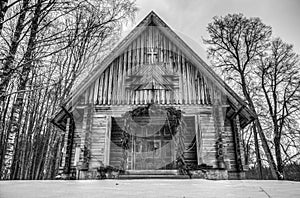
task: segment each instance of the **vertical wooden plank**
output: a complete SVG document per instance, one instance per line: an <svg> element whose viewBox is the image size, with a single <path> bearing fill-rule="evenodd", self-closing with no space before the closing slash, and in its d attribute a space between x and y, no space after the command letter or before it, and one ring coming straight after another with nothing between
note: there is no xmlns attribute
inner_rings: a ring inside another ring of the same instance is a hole
<svg viewBox="0 0 300 198"><path fill-rule="evenodd" d="M128 50L128 63L129 75L133 75L133 45L131 45L133 44L129 45ZM129 100L130 104L134 104L135 99L134 95L134 91L133 90L129 90Z"/></svg>
<svg viewBox="0 0 300 198"><path fill-rule="evenodd" d="M94 104L96 104L100 101L98 99L99 85L99 79L97 78L95 82L94 93L94 99L93 97Z"/></svg>
<svg viewBox="0 0 300 198"><path fill-rule="evenodd" d="M147 27L144 31L143 36L143 52L145 52L141 55L143 55L143 64L147 64L147 60L148 62L147 57L147 53L146 55L147 51L147 45L148 39L147 37L148 33L148 29Z"/></svg>
<svg viewBox="0 0 300 198"><path fill-rule="evenodd" d="M170 57L173 55L172 49L172 45L173 45L172 41L168 39L167 46L168 50L167 59L167 66L168 70L170 70L171 72L172 69Z"/></svg>
<svg viewBox="0 0 300 198"><path fill-rule="evenodd" d="M87 121L88 117L88 108L85 108L84 110L82 123L82 127L80 135L80 148L82 152L80 154L80 162L83 163L84 161L84 153L83 153L86 142L86 138L88 131L88 125Z"/></svg>
<svg viewBox="0 0 300 198"><path fill-rule="evenodd" d="M196 67L192 67L194 68L194 84L195 88L194 86L195 90L195 93L194 91L195 95L195 99L194 97L195 103L195 104L199 104L198 101L198 82L197 75L197 71Z"/></svg>
<svg viewBox="0 0 300 198"><path fill-rule="evenodd" d="M118 105L121 104L123 89L124 89L124 85L122 85L123 76L122 75L123 58L123 54L122 53L119 57L118 66L118 90L116 95L117 97L117 103Z"/></svg>
<svg viewBox="0 0 300 198"><path fill-rule="evenodd" d="M132 75L133 74L132 67L132 45L129 45L128 48L128 60L127 58L128 64L128 75Z"/></svg>
<svg viewBox="0 0 300 198"><path fill-rule="evenodd" d="M145 55L144 46L144 32L143 32L140 37L140 47L139 45L140 49L140 64L143 65L144 63L144 53Z"/></svg>
<svg viewBox="0 0 300 198"><path fill-rule="evenodd" d="M107 89L109 73L109 66L106 70L105 68L105 71L103 75L104 75L103 84L103 102L102 104L106 105L107 103Z"/></svg>
<svg viewBox="0 0 300 198"><path fill-rule="evenodd" d="M111 105L115 104L116 95L116 91L118 90L117 76L118 66L118 59L115 59L113 62L113 66L112 64L113 69L112 73L111 77L112 75L111 90L111 97L110 104L113 104Z"/></svg>
<svg viewBox="0 0 300 198"><path fill-rule="evenodd" d="M195 77L195 67L191 64L190 63L191 75L191 81L192 95L192 99L191 103L194 104L196 104L196 92Z"/></svg>
<svg viewBox="0 0 300 198"><path fill-rule="evenodd" d="M76 145L75 150L74 162L73 165L76 166L78 165L80 158L80 154L81 150L79 146L78 148Z"/></svg>
<svg viewBox="0 0 300 198"><path fill-rule="evenodd" d="M171 74L170 72L170 74L174 75L175 70L173 69L175 68L174 59L176 55L175 51L176 49L174 48L176 48L174 44L172 42L171 47L171 54L169 59L170 69ZM176 89L174 89L170 91L170 104L176 104L176 97L175 99L176 95Z"/></svg>
<svg viewBox="0 0 300 198"><path fill-rule="evenodd" d="M203 94L203 104L209 104L207 103L206 94L206 84L204 79L206 78L202 75L202 86L203 90L202 88Z"/></svg>
<svg viewBox="0 0 300 198"><path fill-rule="evenodd" d="M187 86L186 69L185 60L183 59L185 59L182 54L183 53L180 53L181 57L182 73L183 79L182 83L183 82L182 84L183 88L183 92L184 100L183 104L188 104L188 97Z"/></svg>
<svg viewBox="0 0 300 198"><path fill-rule="evenodd" d="M149 64L149 58L147 54L147 52L149 49L149 27L147 27L145 31L145 36L144 34L145 40L145 44L144 48L145 56L144 54L145 60L145 64Z"/></svg>
<svg viewBox="0 0 300 198"><path fill-rule="evenodd" d="M198 72L197 70L196 75L197 83L196 81L197 87L197 104L201 104L201 99L200 101L201 96L200 91L200 84Z"/></svg>
<svg viewBox="0 0 300 198"><path fill-rule="evenodd" d="M136 66L136 71L139 71L141 66L140 59L141 59L140 55L141 57L140 52L141 52L140 48L140 44L141 36L138 36L136 44L136 64L135 68ZM140 91L136 91L136 103L139 104L140 104L141 100L141 98Z"/></svg>
<svg viewBox="0 0 300 198"><path fill-rule="evenodd" d="M154 48L153 37L153 26L149 26L149 46L148 44L149 48L149 49L153 49ZM149 62L150 64L150 59Z"/></svg>
<svg viewBox="0 0 300 198"><path fill-rule="evenodd" d="M179 76L178 92L178 98L179 104L182 104L183 100L182 102L182 95L183 97L182 90L182 72L180 60L179 51L177 47L176 49L176 57L175 61L177 65L178 69L177 75Z"/></svg>
<svg viewBox="0 0 300 198"><path fill-rule="evenodd" d="M134 40L131 45L132 45L132 67L133 69L132 68L133 72L132 70L133 73L136 72L137 60L137 40L138 38Z"/></svg>
<svg viewBox="0 0 300 198"><path fill-rule="evenodd" d="M155 27L153 28L154 32L154 48L156 48L158 53L157 54L157 60L159 63L159 38L158 31L157 27Z"/></svg>
<svg viewBox="0 0 300 198"><path fill-rule="evenodd" d="M205 104L205 100L204 85L203 76L201 73L200 77L200 81L198 82L200 82L200 86L201 98L201 104Z"/></svg>
<svg viewBox="0 0 300 198"><path fill-rule="evenodd" d="M188 100L187 99L187 104L191 104L191 94L190 79L190 69L189 64L186 60L185 64L186 70L186 77L187 81L186 79L187 92L187 96Z"/></svg>
<svg viewBox="0 0 300 198"><path fill-rule="evenodd" d="M61 165L64 169L66 165L67 164L66 159L67 155L68 139L70 131L69 129L70 127L69 128L70 122L70 118L67 118L66 127L66 129L64 137L64 144L62 157L62 161Z"/></svg>
<svg viewBox="0 0 300 198"><path fill-rule="evenodd" d="M163 63L163 55L164 51L163 46L163 36L160 30L158 30L158 62Z"/></svg>
<svg viewBox="0 0 300 198"><path fill-rule="evenodd" d="M200 160L201 162L200 155L200 151L199 153L200 149L200 143L199 132L199 128L198 123L199 125L198 120L198 115L195 115L195 126L196 142L196 146L197 160L197 164L199 165L201 164Z"/></svg>
<svg viewBox="0 0 300 198"><path fill-rule="evenodd" d="M172 48L173 44L169 39L168 46L168 53L167 60L168 58L167 63L167 67L169 71L172 71L173 67L172 69L172 58L170 58L174 55L173 54ZM170 104L174 102L172 101L171 101L172 99L173 101L171 91L166 91L166 104Z"/></svg>
<svg viewBox="0 0 300 198"><path fill-rule="evenodd" d="M108 87L108 100L107 104L110 105L112 101L112 90L114 85L113 78L115 64L115 60L110 66L109 74Z"/></svg>
<svg viewBox="0 0 300 198"><path fill-rule="evenodd" d="M207 78L206 77L202 78L204 79L204 86L205 100L205 104L209 104L209 94L208 89Z"/></svg>
<svg viewBox="0 0 300 198"><path fill-rule="evenodd" d="M125 51L123 55L123 66L122 81L123 82L122 85L123 89L122 90L122 97L123 101L122 104L127 104L127 100L126 96L127 96L126 92L127 92L125 88L126 84L127 70L127 51Z"/></svg>
<svg viewBox="0 0 300 198"><path fill-rule="evenodd" d="M152 45L152 28L149 26L147 29L145 37L146 37L146 44L145 48L146 56L146 64L150 64L150 56L148 56L147 52L151 49ZM146 103L150 103L151 101L151 96L149 92L149 90L145 90Z"/></svg>
<svg viewBox="0 0 300 198"><path fill-rule="evenodd" d="M197 159L198 165L204 164L203 163L203 141L201 125L200 120L200 115L196 115L195 118L196 120L195 121L196 127L195 125L196 129L196 137L197 143L196 141L197 147Z"/></svg>
<svg viewBox="0 0 300 198"><path fill-rule="evenodd" d="M214 87L213 81L211 80L209 80L209 94L210 92L209 98L210 104L213 104L214 102L215 97L215 93L216 89Z"/></svg>
<svg viewBox="0 0 300 198"><path fill-rule="evenodd" d="M139 47L138 54L138 60L139 64L138 69L140 70L143 66L144 68L144 52L145 54L144 49L144 33L143 33L139 36L138 43L138 49ZM139 104L143 104L144 97L143 92L142 90L139 90Z"/></svg>
<svg viewBox="0 0 300 198"><path fill-rule="evenodd" d="M164 69L167 70L168 53L167 39L163 34L162 42L163 54L162 61L164 65ZM161 90L161 99L160 103L162 104L166 104L166 92L165 90Z"/></svg>
<svg viewBox="0 0 300 198"><path fill-rule="evenodd" d="M103 84L104 80L104 72L100 75L99 84L99 89L98 96L99 104L103 104L103 88L104 82Z"/></svg>
<svg viewBox="0 0 300 198"><path fill-rule="evenodd" d="M95 82L93 82L90 86L89 91L90 89L89 99L89 103L91 104L95 104L93 103L94 95L94 86Z"/></svg>
<svg viewBox="0 0 300 198"><path fill-rule="evenodd" d="M105 147L104 145L105 151L104 160L104 164L108 166L109 165L110 157L110 150L111 136L112 120L111 116L107 116L107 122L105 136Z"/></svg>
<svg viewBox="0 0 300 198"><path fill-rule="evenodd" d="M132 74L135 74L138 70L138 63L137 59L138 61L137 54L138 56L137 50L138 42L138 38L134 40L132 44ZM134 104L138 104L139 94L139 92L137 91L133 91L133 98Z"/></svg>

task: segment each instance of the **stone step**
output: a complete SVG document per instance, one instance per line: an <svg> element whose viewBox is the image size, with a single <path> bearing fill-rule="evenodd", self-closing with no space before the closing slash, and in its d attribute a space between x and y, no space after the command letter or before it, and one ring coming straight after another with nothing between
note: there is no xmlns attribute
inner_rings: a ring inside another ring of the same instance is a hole
<svg viewBox="0 0 300 198"><path fill-rule="evenodd" d="M178 170L127 170L126 172L125 170L125 175L177 175L179 174Z"/></svg>
<svg viewBox="0 0 300 198"><path fill-rule="evenodd" d="M119 175L119 178L117 179L189 179L191 178L187 175Z"/></svg>

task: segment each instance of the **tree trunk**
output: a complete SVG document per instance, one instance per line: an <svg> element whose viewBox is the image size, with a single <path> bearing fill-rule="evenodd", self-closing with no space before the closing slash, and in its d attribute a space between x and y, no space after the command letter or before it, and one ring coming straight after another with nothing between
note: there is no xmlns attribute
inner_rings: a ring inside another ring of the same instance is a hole
<svg viewBox="0 0 300 198"><path fill-rule="evenodd" d="M5 97L5 93L7 88L12 74L11 75L12 70L11 66L15 58L16 53L19 46L19 40L21 36L22 32L24 28L24 23L26 15L26 11L28 8L29 0L23 0L23 4L21 10L24 10L20 15L17 22L12 40L12 42L10 46L8 54L5 59L4 62L2 70L3 70L2 77L0 81L0 102L4 102Z"/></svg>
<svg viewBox="0 0 300 198"><path fill-rule="evenodd" d="M273 177L279 179L279 177L275 161L273 157L270 149L267 143L267 140L264 133L263 132L260 122L256 120L256 123L258 128L258 132L260 136L262 143L263 148L267 157L268 161L270 165L271 171Z"/></svg>
<svg viewBox="0 0 300 198"><path fill-rule="evenodd" d="M22 117L22 111L24 104L24 97L25 93L23 92L26 88L26 86L28 79L29 74L31 70L32 62L32 55L34 50L35 42L37 34L38 26L38 22L41 10L41 0L39 0L37 3L31 25L30 35L26 51L24 57L24 63L20 76L20 81L17 90L22 92L17 92L17 98L12 107L12 113L11 122L9 127L8 134L11 138L11 143L7 145L12 149L6 151L5 158L6 159L10 159L14 155L15 149L15 138L19 135L20 127L20 121ZM12 160L8 160L8 162L5 167L8 179L12 177L11 172L12 166L14 162Z"/></svg>
<svg viewBox="0 0 300 198"><path fill-rule="evenodd" d="M270 149L268 145L267 140L264 133L263 132L260 122L258 118L256 118L255 122L256 128L257 126L258 135L259 135L262 142L262 146L265 153L271 169L272 176L275 178L279 179L279 175L277 173L277 169L275 161L273 157ZM249 94L247 88L247 84L243 75L241 73L241 78L242 90L245 97L248 103L250 109L257 115L257 113L255 109L255 107Z"/></svg>
<svg viewBox="0 0 300 198"><path fill-rule="evenodd" d="M284 179L283 174L282 158L281 154L280 141L280 137L276 136L275 136L274 140L275 152L277 163L277 169L278 173L277 171L278 179L280 180Z"/></svg>
<svg viewBox="0 0 300 198"><path fill-rule="evenodd" d="M24 28L24 23L26 15L26 11L28 8L29 0L23 0L23 2L21 10L24 10L20 15L17 21L15 28L14 34L12 38L12 42L10 46L8 54L5 59L4 62L3 66L2 71L0 74L1 78L0 79L0 108L2 108L6 105L4 105L6 97L6 93L12 73L11 74L12 70L11 65L12 65L16 55L19 44L19 40L21 36L21 34ZM3 148L0 150L2 150L0 162L0 168L2 171L3 161L5 161L5 156L7 149L7 143L5 143ZM4 116L4 109L0 109L0 116L4 119L0 119L0 129L1 133L4 133L4 126L5 120L3 116ZM1 5L3 5L1 0Z"/></svg>
<svg viewBox="0 0 300 198"><path fill-rule="evenodd" d="M256 158L258 166L259 174L259 179L263 179L262 168L262 164L261 159L259 146L258 141L257 127L254 123L253 125L253 131L255 144L255 148Z"/></svg>
<svg viewBox="0 0 300 198"><path fill-rule="evenodd" d="M5 17L6 12L8 8L8 0L1 0L0 3L0 34L1 34L3 26L3 22Z"/></svg>

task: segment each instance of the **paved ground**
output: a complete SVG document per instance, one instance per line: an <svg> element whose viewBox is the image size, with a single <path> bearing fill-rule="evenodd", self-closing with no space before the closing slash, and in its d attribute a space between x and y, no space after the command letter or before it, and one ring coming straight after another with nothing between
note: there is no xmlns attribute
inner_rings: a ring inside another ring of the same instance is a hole
<svg viewBox="0 0 300 198"><path fill-rule="evenodd" d="M300 182L282 181L267 181L245 180L224 180L218 181L194 179L192 180L167 180L149 179L147 180L117 180L63 181L0 181L0 198L50 198L57 197L66 198L70 197L75 198L85 197L83 198L126 197L182 197L180 198L197 197L205 198L212 197L227 197L231 198L238 197L245 197L266 198L271 197L286 198L300 197Z"/></svg>

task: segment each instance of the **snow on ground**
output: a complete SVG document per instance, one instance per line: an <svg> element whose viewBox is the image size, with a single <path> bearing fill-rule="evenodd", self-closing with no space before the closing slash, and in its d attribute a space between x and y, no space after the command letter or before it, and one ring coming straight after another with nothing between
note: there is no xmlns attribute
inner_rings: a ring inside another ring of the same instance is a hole
<svg viewBox="0 0 300 198"><path fill-rule="evenodd" d="M210 180L199 180L195 179L189 180L188 179L182 180L168 180L148 179L146 180L98 180L64 181L60 180L36 181L0 181L0 198L50 198L57 197L66 198L70 197L75 198L85 197L83 198L128 197L182 197L180 198L197 197L206 198L210 197L235 198L245 197L266 198L270 197L287 198L300 197L300 182L284 181L270 181L264 180L260 181L254 180L220 180L216 181Z"/></svg>

